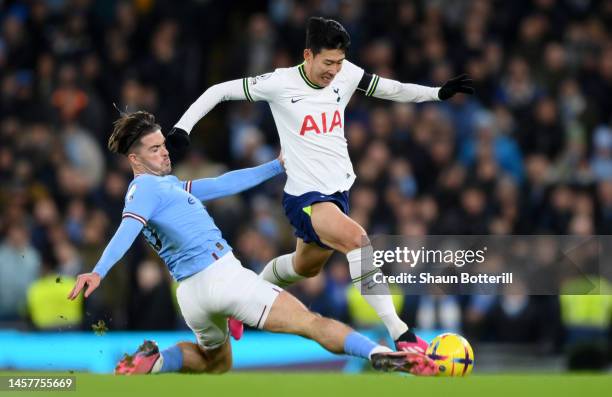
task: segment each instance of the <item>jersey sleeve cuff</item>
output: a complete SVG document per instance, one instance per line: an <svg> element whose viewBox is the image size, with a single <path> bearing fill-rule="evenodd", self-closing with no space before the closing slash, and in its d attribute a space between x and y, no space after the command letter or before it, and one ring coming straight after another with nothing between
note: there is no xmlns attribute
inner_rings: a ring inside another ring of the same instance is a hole
<svg viewBox="0 0 612 397"><path fill-rule="evenodd" d="M271 163L273 167L274 175L278 175L284 173L285 171L285 170L281 163L278 159L276 159L271 162Z"/></svg>
<svg viewBox="0 0 612 397"><path fill-rule="evenodd" d="M97 273L99 275L101 279L104 279L107 274L109 269L104 269L108 266L103 266L102 264L98 262L95 266L91 272L93 273Z"/></svg>
<svg viewBox="0 0 612 397"><path fill-rule="evenodd" d="M189 180L184 182L184 190L191 194L192 191L192 180Z"/></svg>
<svg viewBox="0 0 612 397"><path fill-rule="evenodd" d="M373 77L370 82L370 83L365 93L366 96L373 96L376 91L377 86L380 79L380 76L376 75L373 75Z"/></svg>
<svg viewBox="0 0 612 397"><path fill-rule="evenodd" d="M145 226L147 225L147 220L143 217L137 214L130 212L124 212L122 216L122 219L127 218L131 218L136 220L140 222Z"/></svg>
<svg viewBox="0 0 612 397"><path fill-rule="evenodd" d="M441 99L439 97L439 92L441 88L442 87L435 87L433 90L432 100L435 101L441 101Z"/></svg>
<svg viewBox="0 0 612 397"><path fill-rule="evenodd" d="M244 78L243 79L243 88L246 99L251 102L255 102L254 101L250 93L248 85L249 85L248 78L246 77Z"/></svg>

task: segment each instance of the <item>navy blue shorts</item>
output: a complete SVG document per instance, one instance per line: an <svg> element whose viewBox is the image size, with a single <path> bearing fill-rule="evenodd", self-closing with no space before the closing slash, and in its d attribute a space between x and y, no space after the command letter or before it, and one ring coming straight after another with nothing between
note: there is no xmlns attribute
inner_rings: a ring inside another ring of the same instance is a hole
<svg viewBox="0 0 612 397"><path fill-rule="evenodd" d="M309 192L299 196L295 196L284 193L282 201L285 213L295 230L295 236L302 239L306 243L314 242L321 247L327 249L333 249L321 242L312 225L311 218L312 204L319 202L332 202L338 206L342 212L348 215L349 211L349 197L348 190L344 192L339 192L329 195L323 194L319 192Z"/></svg>

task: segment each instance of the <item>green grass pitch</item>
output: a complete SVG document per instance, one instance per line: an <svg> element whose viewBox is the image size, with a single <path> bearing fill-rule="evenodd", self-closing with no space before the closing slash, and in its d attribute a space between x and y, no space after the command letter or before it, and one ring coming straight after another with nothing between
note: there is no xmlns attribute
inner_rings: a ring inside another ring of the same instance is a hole
<svg viewBox="0 0 612 397"><path fill-rule="evenodd" d="M356 375L309 373L295 373L241 372L222 375L191 375L173 374L149 376L120 377L109 375L73 374L76 378L76 392L0 392L4 396L40 396L49 394L71 396L161 396L177 397L190 396L256 396L319 397L326 396L351 397L360 396L381 397L385 396L414 397L510 396L515 397L542 396L597 396L608 395L612 389L612 375L563 374L545 375L532 374L524 375L475 375L465 378L419 378L394 374L362 374ZM23 376L27 373L5 372L0 375ZM42 376L42 372L29 375ZM55 376L64 374L54 372Z"/></svg>

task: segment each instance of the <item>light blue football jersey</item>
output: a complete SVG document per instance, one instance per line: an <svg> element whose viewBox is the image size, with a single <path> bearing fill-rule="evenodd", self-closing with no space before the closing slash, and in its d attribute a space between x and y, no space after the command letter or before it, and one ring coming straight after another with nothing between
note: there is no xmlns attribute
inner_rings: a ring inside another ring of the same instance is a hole
<svg viewBox="0 0 612 397"><path fill-rule="evenodd" d="M178 281L198 272L232 249L222 236L221 232L199 199L190 193L191 182L182 182L175 175L159 176L147 175L137 176L129 185L123 217L130 217L139 221L144 225L142 232L148 242L163 260L174 278Z"/></svg>
<svg viewBox="0 0 612 397"><path fill-rule="evenodd" d="M146 239L164 261L175 279L180 281L202 270L233 249L224 239L202 202L243 192L285 171L278 159L258 166L229 172L217 177L183 181L172 175L162 176L147 174L136 176L130 184L126 195L122 222L93 270L103 278L129 248L141 231Z"/></svg>

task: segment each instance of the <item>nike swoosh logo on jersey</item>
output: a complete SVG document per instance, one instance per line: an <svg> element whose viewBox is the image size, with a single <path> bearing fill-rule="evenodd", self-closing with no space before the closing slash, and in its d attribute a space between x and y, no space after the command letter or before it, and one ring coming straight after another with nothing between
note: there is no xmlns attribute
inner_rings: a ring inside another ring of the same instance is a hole
<svg viewBox="0 0 612 397"><path fill-rule="evenodd" d="M293 98L291 99L291 103L295 103L300 101L306 98L304 97L300 97L302 98Z"/></svg>

